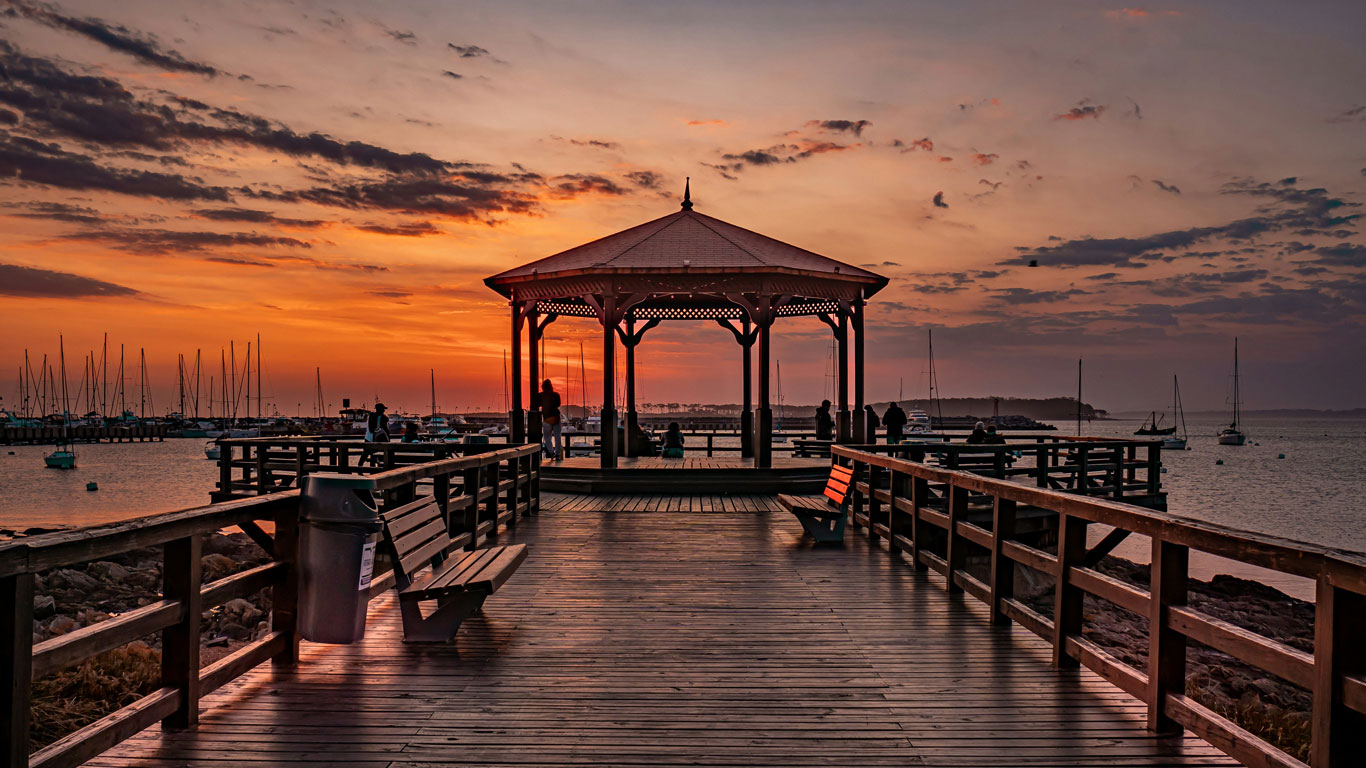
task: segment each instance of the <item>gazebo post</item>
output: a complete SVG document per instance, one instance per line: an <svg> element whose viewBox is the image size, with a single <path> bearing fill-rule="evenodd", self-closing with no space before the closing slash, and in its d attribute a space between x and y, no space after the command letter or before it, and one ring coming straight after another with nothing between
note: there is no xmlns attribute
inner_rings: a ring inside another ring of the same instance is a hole
<svg viewBox="0 0 1366 768"><path fill-rule="evenodd" d="M758 317L754 318L759 327L759 362L759 406L757 414L758 425L755 452L755 468L767 468L772 466L772 417L770 397L770 372L771 330L772 318L771 314L772 298L764 295L760 300Z"/></svg>
<svg viewBox="0 0 1366 768"><path fill-rule="evenodd" d="M849 312L845 306L841 306L839 313L839 327L837 335L838 351L838 404L836 441L843 444L851 442L851 425L849 409L848 362Z"/></svg>
<svg viewBox="0 0 1366 768"><path fill-rule="evenodd" d="M865 379L864 330L864 304L862 298L852 302L852 329L854 336L854 443L861 444L872 442L868 433L868 421L865 409L865 392L864 383Z"/></svg>
<svg viewBox="0 0 1366 768"><path fill-rule="evenodd" d="M534 301L528 310L528 380L529 384L527 442L538 444L542 442L542 423L540 413L539 351L542 327L539 320L539 312Z"/></svg>
<svg viewBox="0 0 1366 768"><path fill-rule="evenodd" d="M521 389L521 331L525 315L518 301L514 298L511 303L512 311L511 358L511 389L509 407L509 425L508 430L509 442L516 444L525 443L525 424L523 420Z"/></svg>
<svg viewBox="0 0 1366 768"><path fill-rule="evenodd" d="M605 469L615 469L617 465L616 436L616 415L614 395L615 339L617 320L617 298L612 295L603 295L601 302L601 318L604 330L603 367L603 404L601 412L601 433L600 437L601 459L600 466Z"/></svg>
<svg viewBox="0 0 1366 768"><path fill-rule="evenodd" d="M751 320L746 317L742 319L743 383L742 410L740 416L741 458L752 458L754 454L754 420L752 396L752 361Z"/></svg>
<svg viewBox="0 0 1366 768"><path fill-rule="evenodd" d="M635 390L635 348L637 340L635 334L635 317L629 314L625 320L625 338L629 341L625 344L626 362L626 396L625 441L623 447L623 455L629 457L633 455L632 448L632 436L635 430L637 421Z"/></svg>

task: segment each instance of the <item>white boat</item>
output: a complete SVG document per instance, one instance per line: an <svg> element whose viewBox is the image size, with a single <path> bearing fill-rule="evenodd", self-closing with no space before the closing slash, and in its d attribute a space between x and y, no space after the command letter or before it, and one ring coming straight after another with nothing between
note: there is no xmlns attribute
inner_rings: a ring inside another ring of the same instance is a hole
<svg viewBox="0 0 1366 768"><path fill-rule="evenodd" d="M1163 438L1163 447L1169 449L1184 450L1187 446L1188 436L1184 419L1184 413L1179 392L1179 384L1174 374L1173 379L1174 392L1173 397L1174 412L1180 423L1180 435L1172 434Z"/></svg>
<svg viewBox="0 0 1366 768"><path fill-rule="evenodd" d="M907 423L903 430L905 434L926 434L932 432L930 417L924 410L913 407L907 411Z"/></svg>
<svg viewBox="0 0 1366 768"><path fill-rule="evenodd" d="M76 455L70 441L69 432L71 421L67 393L67 385L64 355L64 341L61 341L61 388L63 405L62 438L61 442L56 446L56 450L44 456L45 466L49 468L68 469L76 469Z"/></svg>
<svg viewBox="0 0 1366 768"><path fill-rule="evenodd" d="M1233 395L1232 399L1233 411L1233 419L1229 426L1221 431L1218 435L1218 441L1219 445L1240 446L1246 445L1247 435L1240 429L1240 393L1237 340L1235 337L1233 377Z"/></svg>
<svg viewBox="0 0 1366 768"><path fill-rule="evenodd" d="M218 460L221 458L221 445L215 441L208 441L204 447L204 452L207 459Z"/></svg>

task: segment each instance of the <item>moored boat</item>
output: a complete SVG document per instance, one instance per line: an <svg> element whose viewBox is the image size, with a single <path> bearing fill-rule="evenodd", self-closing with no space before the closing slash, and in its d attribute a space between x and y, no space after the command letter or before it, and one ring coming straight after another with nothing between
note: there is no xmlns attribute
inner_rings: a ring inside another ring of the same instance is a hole
<svg viewBox="0 0 1366 768"><path fill-rule="evenodd" d="M1233 419L1229 426L1220 432L1217 437L1219 445L1240 446L1246 445L1247 436L1240 427L1240 383L1238 357L1238 343L1235 337L1233 376L1233 394L1232 398L1233 414Z"/></svg>

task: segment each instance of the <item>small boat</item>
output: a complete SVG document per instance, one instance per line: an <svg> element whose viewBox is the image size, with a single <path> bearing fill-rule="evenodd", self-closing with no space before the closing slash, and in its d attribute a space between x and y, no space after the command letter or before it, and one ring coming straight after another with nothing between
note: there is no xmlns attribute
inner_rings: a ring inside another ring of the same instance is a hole
<svg viewBox="0 0 1366 768"><path fill-rule="evenodd" d="M1169 427L1161 427L1159 425L1164 416L1153 411L1150 416L1134 434L1142 436L1163 436L1175 434L1177 427L1173 425Z"/></svg>
<svg viewBox="0 0 1366 768"><path fill-rule="evenodd" d="M1163 442L1163 448L1183 450L1187 447L1188 437L1184 417L1184 412L1179 392L1179 382L1174 374L1173 379L1173 408L1180 422L1180 436L1174 434L1164 437Z"/></svg>
<svg viewBox="0 0 1366 768"><path fill-rule="evenodd" d="M204 445L204 452L207 459L218 460L221 458L221 445L217 442L211 440Z"/></svg>
<svg viewBox="0 0 1366 768"><path fill-rule="evenodd" d="M1232 399L1233 413L1233 420L1228 427L1222 430L1218 435L1218 441L1219 445L1242 446L1247 443L1247 435L1240 429L1240 394L1237 339L1235 337L1233 377L1233 395Z"/></svg>
<svg viewBox="0 0 1366 768"><path fill-rule="evenodd" d="M57 445L57 450L45 455L44 458L45 465L50 468L65 469L74 469L76 466L76 455L69 443L62 443Z"/></svg>

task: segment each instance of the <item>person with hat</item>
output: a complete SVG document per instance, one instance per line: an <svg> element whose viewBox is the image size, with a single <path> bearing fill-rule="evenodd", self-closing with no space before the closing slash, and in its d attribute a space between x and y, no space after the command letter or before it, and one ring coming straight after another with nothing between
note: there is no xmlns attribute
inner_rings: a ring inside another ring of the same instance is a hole
<svg viewBox="0 0 1366 768"><path fill-rule="evenodd" d="M389 442L387 408L383 403L376 403L373 410L368 417L365 441L374 443Z"/></svg>

